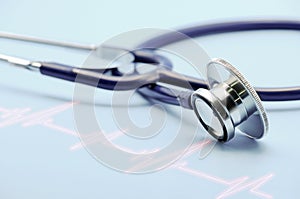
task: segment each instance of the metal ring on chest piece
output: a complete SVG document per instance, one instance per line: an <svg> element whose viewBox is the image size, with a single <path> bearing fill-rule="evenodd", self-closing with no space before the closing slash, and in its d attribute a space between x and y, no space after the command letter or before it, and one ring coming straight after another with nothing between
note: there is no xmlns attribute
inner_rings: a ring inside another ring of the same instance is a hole
<svg viewBox="0 0 300 199"><path fill-rule="evenodd" d="M216 59L207 64L207 78L210 90L208 90L201 88L195 91L192 96L191 101L194 111L203 126L208 132L210 134L219 141L226 142L232 139L236 133L236 129L248 136L255 139L262 138L267 131L269 126L267 116L260 99L253 87L248 82L238 71L238 70L227 62L221 59Z"/></svg>

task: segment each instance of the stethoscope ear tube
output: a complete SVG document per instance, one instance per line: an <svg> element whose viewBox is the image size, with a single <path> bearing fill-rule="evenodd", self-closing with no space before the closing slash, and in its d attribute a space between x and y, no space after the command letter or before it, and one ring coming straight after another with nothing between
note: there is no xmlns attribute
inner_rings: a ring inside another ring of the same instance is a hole
<svg viewBox="0 0 300 199"><path fill-rule="evenodd" d="M226 33L247 31L270 30L283 30L300 31L300 21L290 20L252 20L234 21L228 22L216 23L205 25L198 25L177 30L185 35L192 38L219 34ZM295 87L275 88L264 88L254 87L257 93L262 101L285 101L300 100L300 86L293 86ZM175 43L187 38L180 35L180 34L172 32L167 33L159 36L148 40L144 42L137 46L137 48L154 48L152 49L163 47L163 46ZM165 92L166 89L162 88L160 85L152 86L152 89L155 88L155 92L163 99L167 98L172 104L176 104L177 99L176 96L170 96L170 92ZM207 85L203 82L194 82L193 85L194 88L207 88ZM147 92L144 88L143 93L147 98L151 98L152 93L151 91Z"/></svg>

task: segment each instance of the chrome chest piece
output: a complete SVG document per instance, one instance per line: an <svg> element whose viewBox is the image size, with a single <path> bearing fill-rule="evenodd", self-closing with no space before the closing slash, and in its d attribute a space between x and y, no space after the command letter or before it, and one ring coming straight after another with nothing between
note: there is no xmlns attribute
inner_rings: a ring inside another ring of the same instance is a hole
<svg viewBox="0 0 300 199"><path fill-rule="evenodd" d="M253 87L248 82L238 71L237 69L227 62L221 59L216 59L207 64L207 79L210 90L200 88L194 92L191 98L191 103L196 114L201 123L208 132L211 135L219 141L226 142L233 138L237 130L252 138L257 139L262 138L267 131L269 126L267 116L260 99Z"/></svg>

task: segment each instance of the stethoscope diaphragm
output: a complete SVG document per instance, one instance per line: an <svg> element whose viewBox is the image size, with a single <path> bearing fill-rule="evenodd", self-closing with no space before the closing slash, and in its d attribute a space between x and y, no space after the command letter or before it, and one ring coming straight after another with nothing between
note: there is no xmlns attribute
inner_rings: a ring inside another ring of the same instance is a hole
<svg viewBox="0 0 300 199"><path fill-rule="evenodd" d="M231 140L234 136L237 130L238 130L250 137L256 139L262 138L267 131L269 125L266 113L259 97L254 89L237 69L227 62L221 59L215 59L207 65L207 80L210 90L200 88L194 92L191 98L191 102L193 109L204 128L217 140L225 142Z"/></svg>

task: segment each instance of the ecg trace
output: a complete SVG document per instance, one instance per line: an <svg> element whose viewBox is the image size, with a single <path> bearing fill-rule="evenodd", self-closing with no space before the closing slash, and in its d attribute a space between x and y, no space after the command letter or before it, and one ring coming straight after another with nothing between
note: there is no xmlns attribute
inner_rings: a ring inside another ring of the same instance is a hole
<svg viewBox="0 0 300 199"><path fill-rule="evenodd" d="M249 182L250 177L246 176L241 177L233 180L226 180L219 177L212 176L200 171L194 170L190 168L187 167L187 162L183 163L175 166L174 168L178 168L177 169L192 175L200 178L209 180L209 181L228 186L228 189L225 190L216 197L218 199L229 197L229 196L247 189L252 193L258 196L266 198L272 198L272 195L263 192L259 190L260 187L268 181L275 175L273 174L268 174L259 178L260 179L254 180Z"/></svg>
<svg viewBox="0 0 300 199"><path fill-rule="evenodd" d="M209 139L193 144L180 160L169 168L177 170L210 182L226 186L225 190L216 196L217 199L226 198L242 191L246 191L259 197L270 199L272 195L260 191L261 186L262 186L273 178L274 174L267 174L255 180L251 180L249 176L243 176L232 180L228 180L218 177L190 168L186 159L188 157L194 154L210 143ZM0 128L4 128L9 126L18 125L22 127L31 127L35 125L41 125L45 127L64 134L79 137L76 131L61 126L54 123L54 117L58 114L71 109L71 108L78 103L70 102L38 111L34 111L30 108L19 108L9 109L0 107ZM109 134L107 137L108 140L112 141L124 135L120 130ZM133 171L138 168L145 166L148 164L153 164L157 161L161 161L161 159L156 160L150 159L132 168ZM82 142L79 142L69 147L69 151L75 151L83 148ZM93 144L102 141L95 139L95 135L90 135L90 137L85 144ZM145 150L141 153L148 153L149 151ZM160 149L156 149L152 151L159 150Z"/></svg>
<svg viewBox="0 0 300 199"><path fill-rule="evenodd" d="M71 134L69 135L77 136L77 133L73 131L58 125L55 125L52 118L56 115L71 108L77 103L71 102L63 104L43 110L35 112L34 111L33 113L31 108L20 108L22 109L17 108L9 110L10 109L1 108L0 106L1 119L0 124L0 128L19 124L23 127L27 127L37 125L42 125L48 128L50 128L54 130L57 130L66 134Z"/></svg>

